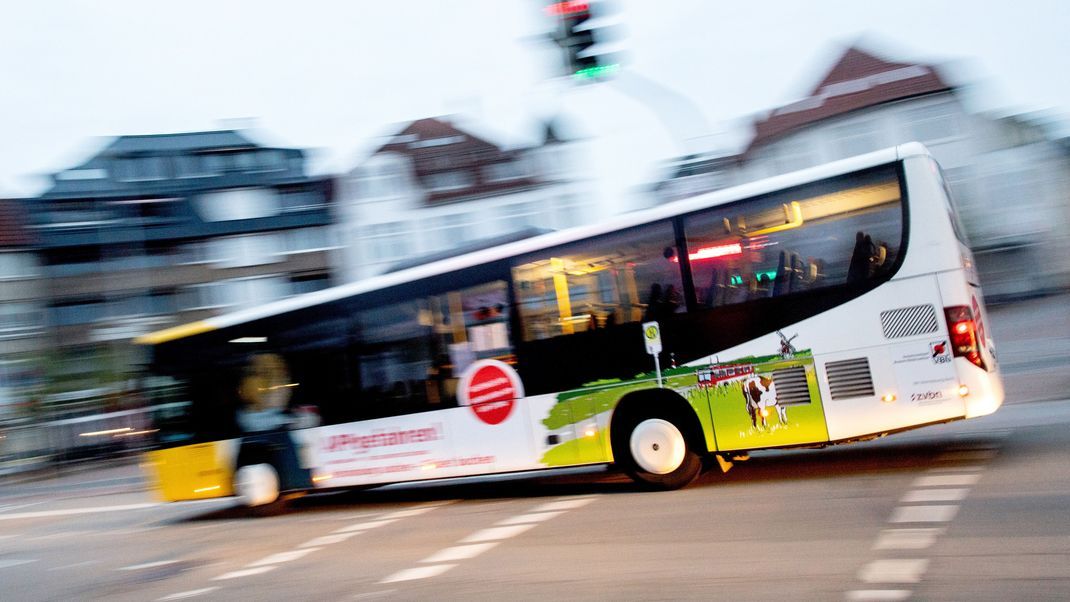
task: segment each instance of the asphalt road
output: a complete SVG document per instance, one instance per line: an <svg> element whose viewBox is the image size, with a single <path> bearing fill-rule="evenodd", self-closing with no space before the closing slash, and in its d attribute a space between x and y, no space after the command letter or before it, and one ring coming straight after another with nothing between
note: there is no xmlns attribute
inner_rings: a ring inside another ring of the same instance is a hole
<svg viewBox="0 0 1070 602"><path fill-rule="evenodd" d="M991 417L919 430L878 441L826 449L761 453L724 475L710 472L686 490L664 493L637 492L621 478L603 474L305 497L283 516L251 519L222 501L167 505L154 503L133 465L4 487L0 494L0 600L106 599L111 600L621 599L826 600L1053 600L1070 598L1070 472L1066 466L1070 429L1070 400L1008 405Z"/></svg>

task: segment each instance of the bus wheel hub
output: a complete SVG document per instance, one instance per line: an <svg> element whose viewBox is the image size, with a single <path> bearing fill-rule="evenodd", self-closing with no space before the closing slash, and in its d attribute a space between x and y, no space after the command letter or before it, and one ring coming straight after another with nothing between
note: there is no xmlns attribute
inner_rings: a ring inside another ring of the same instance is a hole
<svg viewBox="0 0 1070 602"><path fill-rule="evenodd" d="M662 419L652 418L640 422L632 431L629 447L635 462L640 469L655 474L668 474L679 468L683 461L686 450L686 444L682 434L676 426L670 422Z"/></svg>

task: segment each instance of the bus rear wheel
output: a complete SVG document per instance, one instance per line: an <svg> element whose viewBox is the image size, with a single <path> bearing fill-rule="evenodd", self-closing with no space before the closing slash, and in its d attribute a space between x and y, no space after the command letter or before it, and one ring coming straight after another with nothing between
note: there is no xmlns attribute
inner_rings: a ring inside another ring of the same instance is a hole
<svg viewBox="0 0 1070 602"><path fill-rule="evenodd" d="M628 431L626 445L620 446L623 457L621 462L626 473L635 481L646 488L658 490L669 490L684 487L693 481L701 471L702 465L700 457L691 449L684 433L679 426L670 420L658 417L648 417L634 421Z"/></svg>
<svg viewBox="0 0 1070 602"><path fill-rule="evenodd" d="M272 516L283 512L286 507L286 498L280 494L280 481L277 469L270 463L247 464L239 468L235 475L234 490L241 504L247 508L256 516Z"/></svg>

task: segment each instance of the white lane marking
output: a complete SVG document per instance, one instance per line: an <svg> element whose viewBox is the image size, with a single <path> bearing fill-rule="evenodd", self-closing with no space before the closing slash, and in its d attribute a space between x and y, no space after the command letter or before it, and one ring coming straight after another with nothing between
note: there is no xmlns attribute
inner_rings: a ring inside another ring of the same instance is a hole
<svg viewBox="0 0 1070 602"><path fill-rule="evenodd" d="M879 550L925 549L933 545L937 537L946 531L942 528L915 528L911 529L883 529L872 549Z"/></svg>
<svg viewBox="0 0 1070 602"><path fill-rule="evenodd" d="M384 519L386 520L381 520L359 523L341 528L331 532L335 534L371 530L397 521L400 519Z"/></svg>
<svg viewBox="0 0 1070 602"><path fill-rule="evenodd" d="M596 497L583 497L585 498L565 499L547 503L539 506L530 512L540 512L575 509L583 506L595 501Z"/></svg>
<svg viewBox="0 0 1070 602"><path fill-rule="evenodd" d="M955 505L921 505L917 506L900 506L895 509L889 522L898 523L923 522L947 522L952 520L957 513L959 506Z"/></svg>
<svg viewBox="0 0 1070 602"><path fill-rule="evenodd" d="M457 564L440 564L406 569L398 572L378 582L381 584L423 579L438 576L455 567Z"/></svg>
<svg viewBox="0 0 1070 602"><path fill-rule="evenodd" d="M161 506L163 503L141 503L137 504L133 504L84 508L75 508L71 509L27 512L8 514L0 514L0 520L11 520L84 514L138 510Z"/></svg>
<svg viewBox="0 0 1070 602"><path fill-rule="evenodd" d="M912 488L931 487L955 487L975 485L982 475L976 474L962 474L958 475L950 474L940 475L925 476L916 478L912 484Z"/></svg>
<svg viewBox="0 0 1070 602"><path fill-rule="evenodd" d="M123 567L114 570L123 571L135 571L169 565L179 562L178 560L166 560L162 561L158 561Z"/></svg>
<svg viewBox="0 0 1070 602"><path fill-rule="evenodd" d="M270 565L264 566L239 570L226 573L213 578L213 581L227 580L232 579L262 574L266 573L278 568L276 565Z"/></svg>
<svg viewBox="0 0 1070 602"><path fill-rule="evenodd" d="M927 469L927 473L947 473L970 472L979 472L985 470L987 467L983 465L950 465L946 466L940 466Z"/></svg>
<svg viewBox="0 0 1070 602"><path fill-rule="evenodd" d="M288 562L299 559L311 553L316 551L321 548L303 548L305 549L294 550L277 553L253 563L246 565L247 568L251 568Z"/></svg>
<svg viewBox="0 0 1070 602"><path fill-rule="evenodd" d="M500 543L498 540L493 542L459 545L444 549L437 552L420 561L422 563L438 563L469 559L473 558L494 547Z"/></svg>
<svg viewBox="0 0 1070 602"><path fill-rule="evenodd" d="M514 516L500 521L495 524L500 526L542 522L556 517L566 512L562 510L563 511L543 512L532 513Z"/></svg>
<svg viewBox="0 0 1070 602"><path fill-rule="evenodd" d="M56 567L49 568L48 571L66 570L100 563L100 561L94 560L88 560L72 564Z"/></svg>
<svg viewBox="0 0 1070 602"><path fill-rule="evenodd" d="M189 598L209 593L219 589L221 589L217 586L176 593L157 599L157 602L164 602Z"/></svg>
<svg viewBox="0 0 1070 602"><path fill-rule="evenodd" d="M876 560L863 567L859 572L859 578L866 583L918 583L926 570L929 563L929 559L888 559L884 560Z"/></svg>
<svg viewBox="0 0 1070 602"><path fill-rule="evenodd" d="M938 488L936 489L918 489L907 492L901 499L901 503L930 502L953 501L960 501L965 498L969 490L966 488Z"/></svg>
<svg viewBox="0 0 1070 602"><path fill-rule="evenodd" d="M419 515L432 511L443 504L438 504L433 506L427 506L404 510L389 513L384 516L384 518L393 519L405 518Z"/></svg>
<svg viewBox="0 0 1070 602"><path fill-rule="evenodd" d="M303 543L298 546L300 548L317 548L345 541L354 536L360 534L359 530L353 532L325 535Z"/></svg>
<svg viewBox="0 0 1070 602"><path fill-rule="evenodd" d="M22 559L18 558L14 558L12 559L0 559L0 569L9 568L23 565L33 563L39 561L39 559L25 558Z"/></svg>
<svg viewBox="0 0 1070 602"><path fill-rule="evenodd" d="M476 543L510 538L527 531L536 526L536 524L532 523L530 524L524 524L487 528L476 532L459 541L461 543Z"/></svg>
<svg viewBox="0 0 1070 602"><path fill-rule="evenodd" d="M847 592L846 599L852 601L898 601L908 599L912 594L911 590L855 590Z"/></svg>
<svg viewBox="0 0 1070 602"><path fill-rule="evenodd" d="M950 451L942 454L934 460L938 462L980 461L992 459L997 455L998 450L992 449L986 449L984 450L960 451Z"/></svg>
<svg viewBox="0 0 1070 602"><path fill-rule="evenodd" d="M0 506L0 512L7 512L18 509L23 508L30 507L46 503L42 501L43 502L37 502L22 504L12 505Z"/></svg>
<svg viewBox="0 0 1070 602"><path fill-rule="evenodd" d="M380 597L394 593L397 590L393 589L387 590L381 590L370 592L366 592L354 595L351 599L355 600L368 599Z"/></svg>

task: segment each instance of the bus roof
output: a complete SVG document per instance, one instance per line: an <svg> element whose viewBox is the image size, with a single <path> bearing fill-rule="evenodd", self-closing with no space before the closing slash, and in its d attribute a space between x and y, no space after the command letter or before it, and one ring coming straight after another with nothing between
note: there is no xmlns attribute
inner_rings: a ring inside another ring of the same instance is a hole
<svg viewBox="0 0 1070 602"><path fill-rule="evenodd" d="M719 205L897 161L912 156L931 156L922 143L912 142L881 150L676 201L648 209L620 215L595 224L541 235L494 247L442 259L346 284L285 299L149 333L136 338L133 342L140 345L156 345L322 304L448 272L480 265L497 260L624 229L696 210Z"/></svg>

